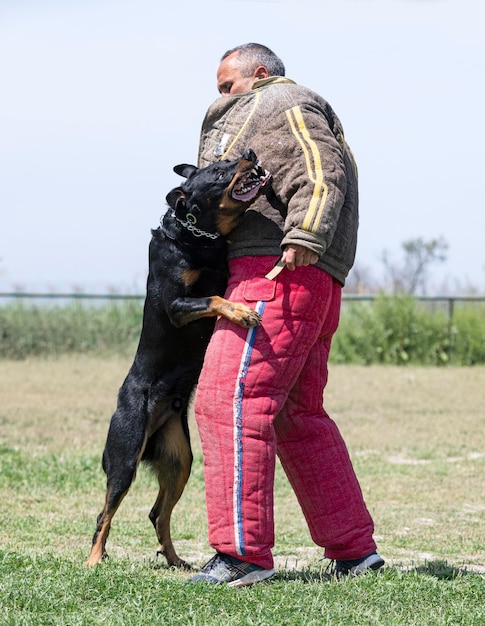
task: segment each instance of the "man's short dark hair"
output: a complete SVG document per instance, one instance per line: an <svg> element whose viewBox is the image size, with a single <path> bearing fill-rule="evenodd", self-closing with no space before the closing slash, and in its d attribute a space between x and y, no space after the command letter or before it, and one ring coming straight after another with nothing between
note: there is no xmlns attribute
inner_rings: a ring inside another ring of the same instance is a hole
<svg viewBox="0 0 485 626"><path fill-rule="evenodd" d="M250 76L258 66L262 65L267 69L270 76L285 76L285 66L279 57L270 49L262 44L254 43L246 43L233 48L225 52L221 59L222 62L227 56L239 51L238 59L240 63L243 76Z"/></svg>

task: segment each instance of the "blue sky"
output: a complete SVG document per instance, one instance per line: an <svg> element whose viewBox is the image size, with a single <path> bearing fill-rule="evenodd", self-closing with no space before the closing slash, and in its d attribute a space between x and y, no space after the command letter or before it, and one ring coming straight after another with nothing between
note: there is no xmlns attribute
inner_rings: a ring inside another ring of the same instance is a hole
<svg viewBox="0 0 485 626"><path fill-rule="evenodd" d="M402 242L419 237L429 240L442 236L449 244L448 261L432 271L436 289L452 291L467 284L485 292L484 121L485 38L483 34L485 6L482 0L224 0L191 0L168 4L157 0L5 0L0 3L0 202L2 221L0 232L0 290L67 290L140 292L144 289L150 228L156 227L165 208L165 196L180 180L171 167L180 162L195 163L201 121L208 105L216 98L215 75L221 53L239 43L256 40L273 48L285 61L288 76L322 94L335 108L357 160L360 174L361 220L357 265L379 274L384 249L398 260Z"/></svg>

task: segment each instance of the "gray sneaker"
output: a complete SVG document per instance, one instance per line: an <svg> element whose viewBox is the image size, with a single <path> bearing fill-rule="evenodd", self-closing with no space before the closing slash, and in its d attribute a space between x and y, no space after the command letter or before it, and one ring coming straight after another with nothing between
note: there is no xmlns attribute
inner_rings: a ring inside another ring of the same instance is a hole
<svg viewBox="0 0 485 626"><path fill-rule="evenodd" d="M226 583L231 587L237 587L248 586L261 581L268 579L274 575L274 569L268 570L254 564L243 561L231 556L220 553L216 553L201 570L200 573L185 581L185 583L204 582L215 584L221 584Z"/></svg>
<svg viewBox="0 0 485 626"><path fill-rule="evenodd" d="M385 562L376 551L366 557L354 560L336 560L331 562L327 570L327 574L331 577L335 578L352 577L365 573L371 570L377 570L383 566Z"/></svg>

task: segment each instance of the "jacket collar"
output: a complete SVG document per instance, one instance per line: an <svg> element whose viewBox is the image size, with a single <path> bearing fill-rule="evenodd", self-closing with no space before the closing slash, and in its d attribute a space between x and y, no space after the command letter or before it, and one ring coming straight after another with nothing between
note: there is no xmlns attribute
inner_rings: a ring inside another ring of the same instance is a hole
<svg viewBox="0 0 485 626"><path fill-rule="evenodd" d="M273 76L266 78L257 80L253 83L252 90L255 90L261 87L271 84L296 84L294 80L281 76Z"/></svg>

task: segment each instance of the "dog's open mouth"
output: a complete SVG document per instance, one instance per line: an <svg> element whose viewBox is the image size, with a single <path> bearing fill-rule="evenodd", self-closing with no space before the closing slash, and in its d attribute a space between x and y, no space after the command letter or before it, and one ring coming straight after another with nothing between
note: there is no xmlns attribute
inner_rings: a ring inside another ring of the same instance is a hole
<svg viewBox="0 0 485 626"><path fill-rule="evenodd" d="M232 199L242 202L248 202L254 199L269 182L271 179L271 173L263 169L259 161L258 161L250 171L238 179L230 193Z"/></svg>

